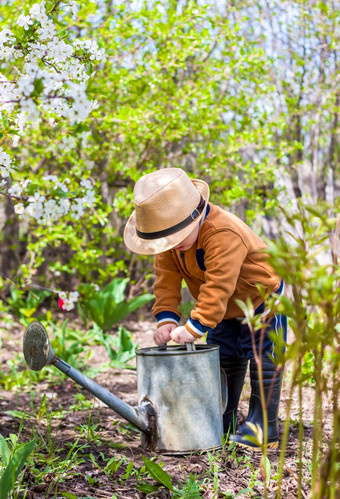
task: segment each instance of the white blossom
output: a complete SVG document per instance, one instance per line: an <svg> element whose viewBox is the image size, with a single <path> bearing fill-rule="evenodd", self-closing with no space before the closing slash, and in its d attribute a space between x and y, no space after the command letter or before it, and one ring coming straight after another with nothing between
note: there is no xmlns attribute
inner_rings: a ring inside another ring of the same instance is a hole
<svg viewBox="0 0 340 499"><path fill-rule="evenodd" d="M37 125L43 116L53 128L59 118L64 119L72 125L86 119L96 104L88 100L87 93L87 82L94 74L89 75L85 64L76 57L80 49L85 52L90 60L105 61L105 51L100 49L96 40L61 39L58 35L58 28L47 14L44 1L31 6L28 12L22 13L16 21L16 25L28 30L34 23L37 27L32 38L24 49L17 48L19 44L15 34L9 29L0 30L0 59L13 65L13 81L8 80L6 76L0 74L1 81L0 112L11 113L16 110L14 121L18 134L12 136L13 145L17 146L20 137L24 132L28 122ZM84 179L80 182L80 191L78 196L62 197L57 194L60 189L66 196L69 191L70 179L59 180L56 175L46 175L43 179L46 183L41 193L37 192L23 201L15 205L15 210L18 215L28 214L40 223L49 223L67 214L77 220L84 214L84 206L95 203L95 192L90 180ZM0 148L0 175L6 179L13 171L12 161L9 155ZM8 193L14 197L24 196L30 180L12 185ZM75 147L76 139L70 136L65 136L61 142L64 149ZM66 8L71 8L73 17L76 17L79 6L75 1L71 0ZM86 146L88 132L82 132L80 136L82 147ZM35 100L31 97L39 80L39 94ZM7 185L6 181L0 179L0 187ZM22 148L22 158L26 157ZM17 62L18 58L23 58Z"/></svg>
<svg viewBox="0 0 340 499"><path fill-rule="evenodd" d="M45 11L45 2L43 1L39 4L34 4L31 8L29 12L32 19L35 19L39 21L44 25L48 20L48 18Z"/></svg>
<svg viewBox="0 0 340 499"><path fill-rule="evenodd" d="M17 88L19 92L20 93L26 96L30 96L34 89L34 87L33 80L25 75L23 76L17 80Z"/></svg>
<svg viewBox="0 0 340 499"><path fill-rule="evenodd" d="M10 174L13 170L12 163L12 161L8 153L7 153L0 148L0 176L4 178L6 178L10 176Z"/></svg>
<svg viewBox="0 0 340 499"><path fill-rule="evenodd" d="M48 40L54 38L56 34L56 31L54 25L52 21L48 20L44 25L37 29L37 33L40 35L40 39L43 40ZM59 43L59 39L56 38L56 39Z"/></svg>
<svg viewBox="0 0 340 499"><path fill-rule="evenodd" d="M43 219L43 210L44 212L43 204L40 202L32 202L26 207L26 211L30 216L38 221L42 221Z"/></svg>
<svg viewBox="0 0 340 499"><path fill-rule="evenodd" d="M22 203L18 203L14 205L14 212L19 215L22 215L24 213L25 209L24 205Z"/></svg>
<svg viewBox="0 0 340 499"><path fill-rule="evenodd" d="M13 196L20 197L22 194L22 189L23 191L22 185L18 184L14 184L8 189L8 193Z"/></svg>
<svg viewBox="0 0 340 499"><path fill-rule="evenodd" d="M67 152L68 151L72 149L76 146L76 142L74 138L72 137L63 136L61 143L63 150Z"/></svg>
<svg viewBox="0 0 340 499"><path fill-rule="evenodd" d="M0 31L0 44L6 43L13 42L15 41L15 37L14 37L12 32L8 29L2 29L4 30Z"/></svg>
<svg viewBox="0 0 340 499"><path fill-rule="evenodd" d="M74 302L78 301L79 295L80 294L76 291L72 291L74 292L70 292L69 295L70 300L72 300Z"/></svg>
<svg viewBox="0 0 340 499"><path fill-rule="evenodd" d="M28 200L31 203L35 203L39 202L40 203L44 201L45 200L45 196L41 195L39 192L35 192L34 195L29 197Z"/></svg>
<svg viewBox="0 0 340 499"><path fill-rule="evenodd" d="M85 202L89 205L93 205L95 203L96 197L94 190L87 190L85 195L83 199L84 199L84 203Z"/></svg>
<svg viewBox="0 0 340 499"><path fill-rule="evenodd" d="M105 50L103 49L99 49L98 44L96 40L81 40L77 39L74 44L85 50L90 53L90 60L104 61L105 59Z"/></svg>
<svg viewBox="0 0 340 499"><path fill-rule="evenodd" d="M30 26L31 25L33 24L33 20L29 17L31 16L26 16L22 14L21 14L17 20L17 25L23 27L24 27L25 30L28 30Z"/></svg>
<svg viewBox="0 0 340 499"><path fill-rule="evenodd" d="M80 183L80 185L86 188L87 189L91 189L92 187L92 182L88 179L82 179Z"/></svg>
<svg viewBox="0 0 340 499"><path fill-rule="evenodd" d="M65 298L63 301L63 309L67 311L69 311L75 308L75 305L73 301L68 298Z"/></svg>

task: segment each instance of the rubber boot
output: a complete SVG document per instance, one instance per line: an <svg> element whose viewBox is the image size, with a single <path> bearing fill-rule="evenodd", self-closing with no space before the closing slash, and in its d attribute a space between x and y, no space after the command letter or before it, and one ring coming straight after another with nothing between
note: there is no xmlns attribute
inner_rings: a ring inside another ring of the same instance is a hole
<svg viewBox="0 0 340 499"><path fill-rule="evenodd" d="M282 380L282 371L276 371L276 367L269 358L262 358L263 386L267 410L268 428L267 449L276 449L279 445L278 414ZM251 393L248 416L246 420L238 429L234 436L233 434L229 440L235 442L239 445L255 451L262 451L261 447L247 438L249 436L255 437L253 432L246 423L249 422L258 425L263 429L263 416L260 393L260 385L257 367L254 359L250 359L250 366Z"/></svg>
<svg viewBox="0 0 340 499"><path fill-rule="evenodd" d="M232 358L227 360L221 360L220 366L225 372L227 379L228 400L226 409L223 415L223 419L224 433L228 436L236 432L237 420L237 411L240 397L243 386L249 360L241 358Z"/></svg>

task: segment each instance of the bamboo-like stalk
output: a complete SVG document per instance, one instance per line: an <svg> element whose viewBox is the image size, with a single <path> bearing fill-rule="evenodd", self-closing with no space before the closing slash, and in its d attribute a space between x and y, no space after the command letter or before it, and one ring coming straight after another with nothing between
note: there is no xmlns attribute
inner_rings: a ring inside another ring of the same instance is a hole
<svg viewBox="0 0 340 499"><path fill-rule="evenodd" d="M299 439L298 462L298 499L301 499L302 493L302 466L303 444L303 398L302 383L300 382L298 387L299 397ZM299 370L301 374L302 368L302 356L300 356L298 366L299 364Z"/></svg>
<svg viewBox="0 0 340 499"><path fill-rule="evenodd" d="M295 368L293 372L292 380L291 385L289 391L288 402L286 410L286 415L284 423L283 433L281 443L281 448L279 465L278 472L277 493L276 497L279 499L281 498L281 491L283 476L283 471L286 451L288 440L289 429L290 415L292 404L292 399L294 390L296 386L296 381L299 371L299 367L295 365Z"/></svg>
<svg viewBox="0 0 340 499"><path fill-rule="evenodd" d="M314 349L315 366L314 369L315 388L314 405L313 418L314 422L313 433L312 458L312 481L311 486L312 490L314 489L317 477L317 473L319 465L320 453L320 448L322 437L321 425L322 423L322 375L321 377L322 369L322 362L324 351L324 347L322 347L320 352L316 349Z"/></svg>

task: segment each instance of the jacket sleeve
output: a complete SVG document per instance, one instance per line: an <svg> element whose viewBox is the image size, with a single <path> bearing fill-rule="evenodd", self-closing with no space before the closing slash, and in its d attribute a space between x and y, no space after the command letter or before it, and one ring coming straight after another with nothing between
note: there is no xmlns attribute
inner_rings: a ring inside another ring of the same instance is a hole
<svg viewBox="0 0 340 499"><path fill-rule="evenodd" d="M178 309L178 306L181 300L181 291L182 277L170 250L169 251L156 255L155 260L154 267L156 278L154 286L155 302L152 309L152 313L156 318L159 325L165 324L171 322L178 324L181 314Z"/></svg>
<svg viewBox="0 0 340 499"><path fill-rule="evenodd" d="M232 230L222 230L206 236L203 246L205 253L205 282L201 285L198 299L191 313L191 317L186 324L187 329L196 336L200 336L215 326L224 319L229 299L234 293L242 265L247 255L248 249L241 236Z"/></svg>

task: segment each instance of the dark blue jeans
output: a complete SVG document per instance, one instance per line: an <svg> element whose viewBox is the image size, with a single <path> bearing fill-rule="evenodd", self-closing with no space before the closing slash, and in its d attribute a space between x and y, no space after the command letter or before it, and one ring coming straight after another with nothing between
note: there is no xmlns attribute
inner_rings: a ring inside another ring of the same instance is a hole
<svg viewBox="0 0 340 499"><path fill-rule="evenodd" d="M225 319L207 334L207 344L220 345L220 359L225 360L229 358L244 358L249 359L254 357L252 345L251 333L249 327L236 319ZM274 342L269 336L269 332L273 331L278 337L280 334L284 342L286 342L287 332L287 320L286 316L280 314L273 316L265 329L263 340L262 353L261 357L265 357L271 353L275 358L274 346ZM261 331L255 331L255 341L257 352L259 350ZM264 304L261 304L255 311L256 315L264 312ZM277 292L281 291L282 284Z"/></svg>

